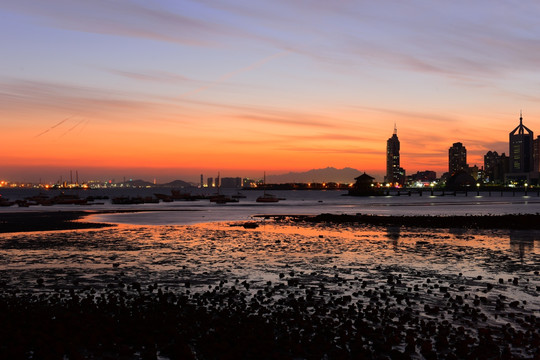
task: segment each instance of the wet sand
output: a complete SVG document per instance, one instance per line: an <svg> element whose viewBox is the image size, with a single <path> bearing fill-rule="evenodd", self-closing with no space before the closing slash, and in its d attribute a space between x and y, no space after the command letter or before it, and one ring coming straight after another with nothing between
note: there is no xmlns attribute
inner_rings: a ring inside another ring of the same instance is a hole
<svg viewBox="0 0 540 360"><path fill-rule="evenodd" d="M251 358L294 359L381 359L453 359L462 358L489 359L536 358L540 357L540 238L535 230L493 230L433 229L389 225L383 227L350 223L307 223L260 221L257 228L247 229L240 224L222 223L191 226L120 226L112 228L0 234L0 358L46 358L235 359Z"/></svg>

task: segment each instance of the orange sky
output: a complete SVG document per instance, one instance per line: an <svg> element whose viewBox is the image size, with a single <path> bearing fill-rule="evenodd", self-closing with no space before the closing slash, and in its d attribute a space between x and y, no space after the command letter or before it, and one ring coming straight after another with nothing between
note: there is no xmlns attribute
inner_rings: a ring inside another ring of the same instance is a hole
<svg viewBox="0 0 540 360"><path fill-rule="evenodd" d="M260 2L241 6L234 1L200 3L188 1L155 6L121 1L114 6L103 0L87 3L49 1L46 6L36 0L24 0L0 6L0 21L7 30L0 35L6 53L0 72L0 115L3 155L0 161L0 178L15 181L55 181L77 169L86 179L133 178L198 181L198 174L251 177L328 167L351 167L373 174L381 181L385 166L385 146L396 122L401 143L401 164L409 174L424 170L446 171L448 148L458 140L467 147L469 164L483 166L483 155L489 150L508 153L508 134L518 123L521 108L526 126L540 133L539 71L540 57L540 29L536 21L540 8L533 2L524 1L521 6L490 5L481 1L461 12L460 3L432 6L424 2L361 4L330 4L319 0L308 6L286 2Z"/></svg>

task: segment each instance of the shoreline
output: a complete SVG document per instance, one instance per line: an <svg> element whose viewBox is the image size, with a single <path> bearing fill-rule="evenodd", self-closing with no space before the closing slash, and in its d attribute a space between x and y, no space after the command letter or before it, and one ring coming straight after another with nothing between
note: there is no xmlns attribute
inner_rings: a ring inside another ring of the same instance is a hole
<svg viewBox="0 0 540 360"><path fill-rule="evenodd" d="M87 216L104 212L88 211L80 210L78 211L47 211L25 212L16 213L12 212L6 212L0 213L0 233L33 232L45 231L64 230L95 229L116 226L112 224L87 222L79 221Z"/></svg>
<svg viewBox="0 0 540 360"><path fill-rule="evenodd" d="M144 210L59 210L57 211L39 211L17 212L0 212L0 233L34 232L45 231L77 230L105 228L118 226L116 224L99 222L84 221L84 219L92 215L103 214L115 214L140 212Z"/></svg>
<svg viewBox="0 0 540 360"><path fill-rule="evenodd" d="M477 215L464 216L460 215L443 216L439 215L418 215L398 216L394 215L340 214L321 213L317 215L275 214L256 214L251 217L263 220L271 219L278 222L282 221L314 223L349 224L372 226L395 226L417 228L437 228L446 229L450 228L479 229L540 230L540 214ZM177 211L175 210L110 210L104 211L82 210L71 210L67 211L42 211L14 213L10 212L0 212L0 233L32 232L47 231L96 229L117 226L116 224L84 221L87 216L101 214L113 214L155 211Z"/></svg>
<svg viewBox="0 0 540 360"><path fill-rule="evenodd" d="M253 215L253 217L257 217L265 219L273 219L277 221L282 221L286 220L294 222L320 223L341 224L351 224L377 226L399 226L415 228L426 228L433 229L437 228L446 229L450 228L479 229L540 230L540 214L522 214L500 215L472 215L468 216L458 215L445 216L435 215L409 215L405 216L387 215L378 215L358 214L354 215L344 214L332 214L324 213L317 215Z"/></svg>

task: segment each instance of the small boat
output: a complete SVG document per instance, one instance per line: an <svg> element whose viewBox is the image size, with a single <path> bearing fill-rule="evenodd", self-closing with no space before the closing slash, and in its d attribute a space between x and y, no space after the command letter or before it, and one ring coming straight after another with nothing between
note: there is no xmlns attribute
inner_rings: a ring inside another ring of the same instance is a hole
<svg viewBox="0 0 540 360"><path fill-rule="evenodd" d="M197 200L197 197L194 196L189 193L178 191L180 190L171 190L171 198L174 200L183 200L190 201Z"/></svg>
<svg viewBox="0 0 540 360"><path fill-rule="evenodd" d="M9 201L9 199L3 198L0 194L0 206L6 207L14 205L16 203L13 201Z"/></svg>
<svg viewBox="0 0 540 360"><path fill-rule="evenodd" d="M27 201L25 200L19 200L15 201L19 207L29 207L30 205L31 204Z"/></svg>
<svg viewBox="0 0 540 360"><path fill-rule="evenodd" d="M62 193L52 198L51 200L53 204L66 205L83 205L87 204L87 200L81 198L77 195L72 195Z"/></svg>
<svg viewBox="0 0 540 360"><path fill-rule="evenodd" d="M217 204L222 204L234 202L239 202L238 198L231 197L220 193L220 186L218 186L217 189L217 194L215 194L209 197L210 202L214 202ZM219 172L218 174L218 179L219 177Z"/></svg>
<svg viewBox="0 0 540 360"><path fill-rule="evenodd" d="M256 202L266 203L270 203L279 202L280 198L276 197L275 195L264 193L263 195L258 197L256 200Z"/></svg>
<svg viewBox="0 0 540 360"><path fill-rule="evenodd" d="M157 198L155 198L151 196L147 196L142 198L144 204L145 203L159 203L160 200Z"/></svg>
<svg viewBox="0 0 540 360"><path fill-rule="evenodd" d="M52 200L47 195L40 193L41 194L30 197L25 198L25 200L29 202L29 204L34 205L40 205L45 206L52 205Z"/></svg>
<svg viewBox="0 0 540 360"><path fill-rule="evenodd" d="M224 195L218 194L211 197L209 198L210 202L214 202L217 204L222 204L232 202L239 202L239 200L235 198L231 198L231 197Z"/></svg>
<svg viewBox="0 0 540 360"><path fill-rule="evenodd" d="M140 197L134 197L121 196L113 198L112 197L111 202L112 204L123 205L140 204L144 203L144 200Z"/></svg>
<svg viewBox="0 0 540 360"><path fill-rule="evenodd" d="M169 195L158 193L154 193L154 196L158 199L164 202L172 202L173 200L173 198Z"/></svg>
<svg viewBox="0 0 540 360"><path fill-rule="evenodd" d="M279 202L280 198L276 197L275 195L269 194L266 193L266 176L264 172L263 185L264 191L262 196L259 196L256 200L256 202L263 203L274 203Z"/></svg>

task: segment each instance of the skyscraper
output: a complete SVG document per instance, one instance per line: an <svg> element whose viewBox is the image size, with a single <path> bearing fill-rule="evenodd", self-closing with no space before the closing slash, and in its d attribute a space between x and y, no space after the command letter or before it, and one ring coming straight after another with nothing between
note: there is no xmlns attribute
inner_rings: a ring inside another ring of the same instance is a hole
<svg viewBox="0 0 540 360"><path fill-rule="evenodd" d="M527 173L533 171L533 142L534 138L533 131L523 125L522 115L520 112L520 123L513 131L509 133L510 168L510 173Z"/></svg>
<svg viewBox="0 0 540 360"><path fill-rule="evenodd" d="M484 156L484 170L485 180L486 180L492 183L499 183L499 184L504 182L504 176L508 171L508 157L503 152L500 156L496 151L488 151Z"/></svg>
<svg viewBox="0 0 540 360"><path fill-rule="evenodd" d="M468 168L466 156L466 149L461 142L457 142L452 145L449 149L449 174L452 175L461 170L464 170Z"/></svg>
<svg viewBox="0 0 540 360"><path fill-rule="evenodd" d="M387 183L398 184L403 184L405 177L405 172L400 166L400 144L399 140L397 136L397 128L395 124L394 131L392 137L387 140L386 168L386 175L385 180Z"/></svg>
<svg viewBox="0 0 540 360"><path fill-rule="evenodd" d="M533 167L532 171L536 173L540 173L540 136L537 136L537 139L533 140L533 152L532 156L533 160Z"/></svg>

